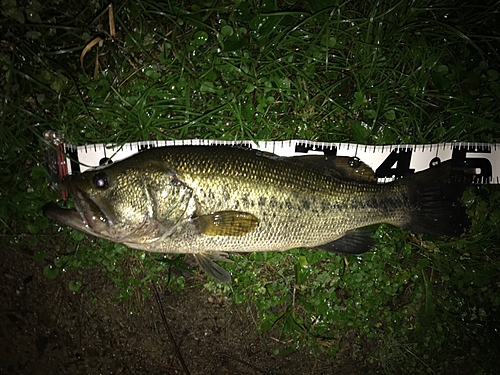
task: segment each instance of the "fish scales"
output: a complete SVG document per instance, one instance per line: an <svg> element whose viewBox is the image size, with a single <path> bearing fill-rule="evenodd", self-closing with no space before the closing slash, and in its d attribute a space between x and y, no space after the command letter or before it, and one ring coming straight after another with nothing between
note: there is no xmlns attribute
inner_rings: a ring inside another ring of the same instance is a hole
<svg viewBox="0 0 500 375"><path fill-rule="evenodd" d="M352 229L380 222L399 224L403 220L406 209L404 186L386 185L341 181L337 178L325 175L321 169L302 165L299 160L275 157L242 149L228 148L178 148L170 147L159 150L157 155L169 170L175 171L177 178L192 189L192 199L186 211L190 215L196 210L195 203L199 205L204 213L229 210L241 210L255 215L260 221L256 230L241 236L202 236L191 221L185 221L182 228L165 240L148 249L160 252L194 253L204 251L228 251L241 252L285 250L296 247L312 247L333 241ZM145 165L149 155L144 154L136 160L138 165ZM158 190L157 195L165 195L164 190Z"/></svg>

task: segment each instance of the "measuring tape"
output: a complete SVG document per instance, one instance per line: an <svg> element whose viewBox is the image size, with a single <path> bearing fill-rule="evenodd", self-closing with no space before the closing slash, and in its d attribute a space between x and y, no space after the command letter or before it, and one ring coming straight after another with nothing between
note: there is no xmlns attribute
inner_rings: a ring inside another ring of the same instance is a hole
<svg viewBox="0 0 500 375"><path fill-rule="evenodd" d="M45 135L46 139L56 146L57 152L53 147L48 151L47 164L56 188L62 189L60 182L64 176L74 173L80 173L90 168L124 159L143 150L152 148L174 146L218 146L227 145L244 147L272 153L284 157L290 157L308 155L324 155L329 157L340 156L352 158L354 165L356 161L362 161L373 169L379 183L385 183L412 173L427 169L444 161L451 159L456 166L476 169L474 183L489 184L500 184L500 144L478 143L451 143L408 145L392 145L376 146L345 143L332 143L301 140L277 141L227 141L194 139L190 140L148 141L127 143L119 146L107 144L94 144L82 146L76 146L69 144L56 144L53 139L49 140L50 135ZM63 199L67 196L63 189Z"/></svg>

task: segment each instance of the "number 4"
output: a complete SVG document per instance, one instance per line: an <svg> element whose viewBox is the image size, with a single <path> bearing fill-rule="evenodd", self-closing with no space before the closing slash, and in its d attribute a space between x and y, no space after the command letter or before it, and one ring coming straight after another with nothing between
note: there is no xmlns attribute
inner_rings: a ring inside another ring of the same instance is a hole
<svg viewBox="0 0 500 375"><path fill-rule="evenodd" d="M400 178L406 175L414 173L414 169L410 169L410 164L413 151L409 150L395 149L391 153L377 169L376 168L375 174L377 178Z"/></svg>

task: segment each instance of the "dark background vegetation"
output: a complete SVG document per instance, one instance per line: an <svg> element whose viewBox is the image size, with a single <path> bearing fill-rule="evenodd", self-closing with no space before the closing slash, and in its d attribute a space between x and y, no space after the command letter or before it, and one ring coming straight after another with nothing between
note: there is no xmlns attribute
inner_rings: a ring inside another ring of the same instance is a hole
<svg viewBox="0 0 500 375"><path fill-rule="evenodd" d="M499 252L500 192L496 186L473 186L463 196L473 223L470 233L455 239L439 239L416 235L383 224L377 230L379 241L374 251L359 257L344 257L302 248L283 253L233 255L234 264L226 265L235 280L226 286L209 281L189 258L148 254L78 233L49 222L40 211L47 201L62 201L48 186L50 178L44 167L44 131L55 130L70 144L111 143L156 139L290 140L301 139L369 144L432 143L460 141L500 143L499 2L489 1L353 1L116 1L110 9L104 1L28 1L2 0L0 28L0 117L1 373L218 373L328 374L355 373L496 374L499 368L500 265Z"/></svg>

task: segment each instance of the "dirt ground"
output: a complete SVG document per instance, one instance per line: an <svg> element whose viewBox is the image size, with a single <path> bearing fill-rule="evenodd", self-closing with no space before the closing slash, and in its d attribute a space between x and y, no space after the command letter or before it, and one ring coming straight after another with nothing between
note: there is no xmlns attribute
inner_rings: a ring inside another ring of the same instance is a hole
<svg viewBox="0 0 500 375"><path fill-rule="evenodd" d="M83 270L79 277L83 285L99 291L97 303L91 303L89 296L81 292L70 292L68 282L75 276L62 275L51 281L43 275L44 264L33 261L32 250L27 247L10 248L3 246L0 255L0 304L1 308L0 327L0 374L345 374L361 374L369 370L354 361L349 353L341 350L335 358L325 355L311 355L306 348L288 355L274 355L271 349L278 333L271 331L261 335L257 332L251 311L245 311L243 306L217 302L202 286L187 288L179 292L156 286L157 293L135 304L111 302L117 291L115 285L100 269Z"/></svg>

